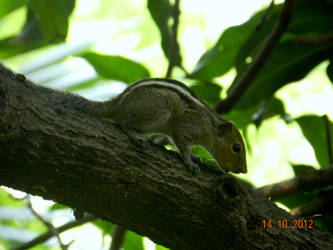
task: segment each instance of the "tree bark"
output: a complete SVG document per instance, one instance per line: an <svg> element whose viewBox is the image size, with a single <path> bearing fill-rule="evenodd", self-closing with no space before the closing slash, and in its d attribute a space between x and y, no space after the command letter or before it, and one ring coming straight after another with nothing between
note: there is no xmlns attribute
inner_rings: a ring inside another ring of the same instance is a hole
<svg viewBox="0 0 333 250"><path fill-rule="evenodd" d="M76 105L85 103L86 107L92 107L91 102L80 97L38 87L20 75L15 74L0 65L0 184L43 197L88 212L145 236L160 244L173 249L333 249L333 236L315 227L311 229L292 227L294 218L232 175L221 173L212 167L201 165L202 174L196 177L191 174L177 153L169 151L159 146L151 144L146 150L135 147L126 135L112 122L102 121L77 110ZM287 220L289 225L287 229L279 227L278 220ZM262 220L272 221L272 228L264 228Z"/></svg>

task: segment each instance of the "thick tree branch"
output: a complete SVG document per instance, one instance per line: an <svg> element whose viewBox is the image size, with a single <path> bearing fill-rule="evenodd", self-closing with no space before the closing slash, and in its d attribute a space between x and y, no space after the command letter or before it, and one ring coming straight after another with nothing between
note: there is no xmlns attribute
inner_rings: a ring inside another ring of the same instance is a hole
<svg viewBox="0 0 333 250"><path fill-rule="evenodd" d="M252 81L255 77L263 65L286 30L290 22L292 14L294 0L286 0L281 11L280 16L276 24L273 28L271 32L264 41L260 49L250 65L248 67L242 74L241 76L236 78L232 84L230 89L228 90L228 94L226 99L220 101L216 104L215 109L218 113L226 113L231 110L231 109L236 102L244 93L250 85Z"/></svg>
<svg viewBox="0 0 333 250"><path fill-rule="evenodd" d="M274 249L277 245L281 249L328 249L333 247L333 236L317 228L313 230L288 228L282 230L277 227L267 228L262 227L262 219L276 221L284 218L292 224L293 217L231 175L221 173L213 167L202 166L202 175L195 177L188 170L177 153L168 151L162 147L154 145L145 150L135 147L128 138L116 125L106 121L101 121L74 110L77 103L83 103L84 99L50 90L46 91L0 66L0 184L44 197L93 214L145 236L160 244L173 249L256 249L264 247ZM87 108L91 103L85 99ZM63 105L65 99L67 106Z"/></svg>

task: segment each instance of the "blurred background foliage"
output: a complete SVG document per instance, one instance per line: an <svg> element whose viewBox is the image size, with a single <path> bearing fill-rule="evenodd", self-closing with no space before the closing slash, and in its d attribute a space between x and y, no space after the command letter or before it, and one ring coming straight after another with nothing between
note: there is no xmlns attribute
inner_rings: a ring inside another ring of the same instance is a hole
<svg viewBox="0 0 333 250"><path fill-rule="evenodd" d="M100 0L96 1L78 0L1 0L0 5L0 60L6 66L22 74L35 83L55 89L67 90L93 100L106 100L119 94L128 84L145 77L164 77L168 64L168 51L171 41L171 19L173 0ZM233 121L242 132L247 142L249 174L238 176L257 187L291 178L299 171L326 167L330 165L327 146L327 136L322 115L328 114L332 138L333 96L332 82L333 78L333 8L332 1L322 0L297 0L294 8L293 17L288 29L246 92L237 102L234 108L223 117ZM184 82L199 96L212 106L225 97L233 79L239 77L249 65L261 47L263 41L278 19L282 4L277 2L263 21L263 16L270 1L202 1L181 0L178 43L175 49L175 68L171 77ZM0 249L8 249L32 239L45 231L45 225L28 209L26 194L3 187L0 190ZM73 241L69 249L109 249L113 224L101 221L96 221L60 234L62 239L66 243ZM30 201L36 212L56 226L72 220L73 215L70 208L31 196ZM164 249L147 239L127 231L123 249ZM322 190L295 195L279 200L288 210L315 199ZM316 221L319 225L329 231L333 230L332 214L327 214ZM44 244L40 244L32 249L59 249L57 239L53 239ZM195 146L194 151L202 156L208 164L211 156L200 148ZM332 190L331 185L324 190Z"/></svg>

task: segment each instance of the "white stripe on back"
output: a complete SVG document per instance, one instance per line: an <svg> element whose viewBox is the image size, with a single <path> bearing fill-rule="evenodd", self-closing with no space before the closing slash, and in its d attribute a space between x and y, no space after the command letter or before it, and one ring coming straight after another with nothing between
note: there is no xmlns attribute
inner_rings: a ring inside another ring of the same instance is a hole
<svg viewBox="0 0 333 250"><path fill-rule="evenodd" d="M163 86L177 90L175 91L180 93L199 105L199 106L204 107L205 107L205 104L200 100L194 97L187 89L177 85L178 84L173 84L166 81L158 81L150 80L152 81L142 82L138 83L131 87L131 85L128 87L122 95L122 99L124 98L129 94L135 89L141 86L147 86L152 85Z"/></svg>

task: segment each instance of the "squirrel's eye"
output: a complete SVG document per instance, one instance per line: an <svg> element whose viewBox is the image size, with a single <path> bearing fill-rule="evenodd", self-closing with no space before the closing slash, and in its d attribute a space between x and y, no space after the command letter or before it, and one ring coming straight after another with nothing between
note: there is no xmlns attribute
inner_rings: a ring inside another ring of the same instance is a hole
<svg viewBox="0 0 333 250"><path fill-rule="evenodd" d="M241 147L238 143L234 143L233 147L232 148L234 152L239 153L241 149Z"/></svg>

